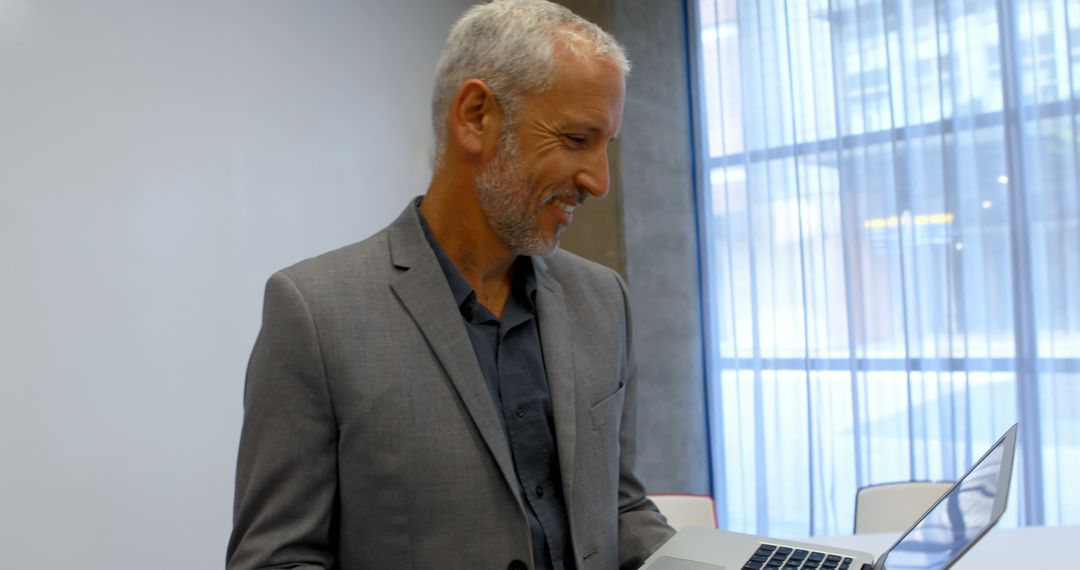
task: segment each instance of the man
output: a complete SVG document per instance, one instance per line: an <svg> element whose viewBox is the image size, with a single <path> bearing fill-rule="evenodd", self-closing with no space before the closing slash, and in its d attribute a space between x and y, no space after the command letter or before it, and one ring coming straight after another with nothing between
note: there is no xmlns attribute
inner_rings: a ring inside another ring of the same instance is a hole
<svg viewBox="0 0 1080 570"><path fill-rule="evenodd" d="M541 0L499 0L470 9L454 27L439 63L433 105L437 148L434 175L425 196L410 204L393 224L369 239L275 273L267 283L263 322L249 365L237 474L234 530L227 551L229 568L603 569L636 567L672 533L634 475L635 369L625 285L614 272L557 249L559 237L585 198L605 196L608 184L607 146L619 131L628 63L620 47L605 32L561 7Z"/></svg>

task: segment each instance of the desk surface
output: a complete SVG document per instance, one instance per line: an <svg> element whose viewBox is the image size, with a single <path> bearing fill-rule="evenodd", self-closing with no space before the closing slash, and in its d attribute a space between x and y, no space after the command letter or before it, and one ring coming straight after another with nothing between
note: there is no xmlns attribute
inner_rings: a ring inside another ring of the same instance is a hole
<svg viewBox="0 0 1080 570"><path fill-rule="evenodd" d="M1075 547L1080 541L1080 526L1057 526L1048 527L995 528L984 537L954 566L957 570L972 569L1000 569L1050 567L1080 567L1080 563L1074 559L1062 558L1063 546ZM799 540L830 546L860 550L878 556L891 546L900 535L893 533L828 537L816 537Z"/></svg>

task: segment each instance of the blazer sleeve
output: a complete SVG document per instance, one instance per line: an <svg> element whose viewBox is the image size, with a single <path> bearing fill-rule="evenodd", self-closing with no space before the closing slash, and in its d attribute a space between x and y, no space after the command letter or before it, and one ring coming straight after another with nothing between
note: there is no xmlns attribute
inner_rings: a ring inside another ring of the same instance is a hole
<svg viewBox="0 0 1080 570"><path fill-rule="evenodd" d="M636 457L636 403L637 371L633 343L630 305L625 283L615 274L623 297L627 344L624 383L626 391L620 429L619 520L618 529L619 535L618 544L620 569L637 569L657 549L675 533L653 503L648 499L643 485L634 472Z"/></svg>
<svg viewBox="0 0 1080 570"><path fill-rule="evenodd" d="M337 425L329 392L316 325L299 288L284 272L277 272L266 284L262 325L248 365L244 395L244 416L238 455L234 505L234 527L227 548L227 568L233 570L276 568L316 569L333 567L332 527L335 521Z"/></svg>

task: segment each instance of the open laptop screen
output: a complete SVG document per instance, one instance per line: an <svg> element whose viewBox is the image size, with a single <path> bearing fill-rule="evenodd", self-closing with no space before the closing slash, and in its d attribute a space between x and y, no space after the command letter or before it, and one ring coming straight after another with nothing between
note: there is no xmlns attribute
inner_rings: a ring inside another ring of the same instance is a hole
<svg viewBox="0 0 1080 570"><path fill-rule="evenodd" d="M995 524L1004 511L1013 462L1016 428L1015 424L930 511L886 553L883 567L888 570L939 570L946 567Z"/></svg>

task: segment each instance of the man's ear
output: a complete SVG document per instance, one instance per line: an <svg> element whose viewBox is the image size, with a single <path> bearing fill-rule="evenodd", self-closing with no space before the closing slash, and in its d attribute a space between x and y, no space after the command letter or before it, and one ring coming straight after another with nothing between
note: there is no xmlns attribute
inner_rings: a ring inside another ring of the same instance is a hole
<svg viewBox="0 0 1080 570"><path fill-rule="evenodd" d="M470 79L464 83L460 89L451 109L449 131L459 146L466 154L477 155L484 154L486 144L495 143L502 119L502 111L488 85L479 79Z"/></svg>

